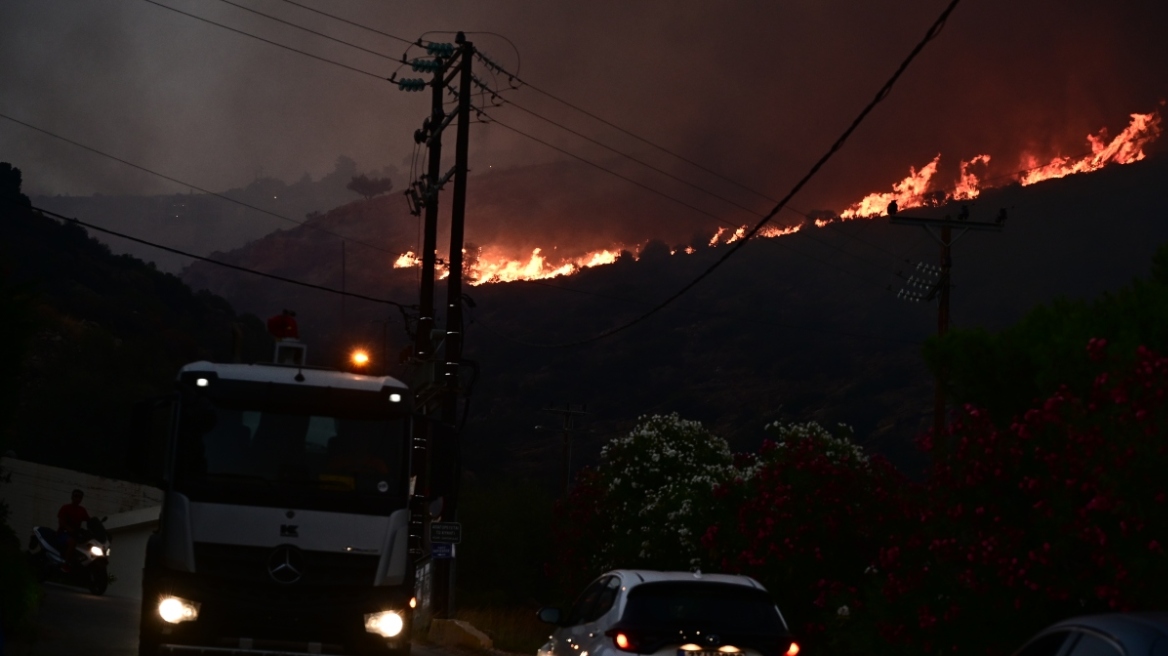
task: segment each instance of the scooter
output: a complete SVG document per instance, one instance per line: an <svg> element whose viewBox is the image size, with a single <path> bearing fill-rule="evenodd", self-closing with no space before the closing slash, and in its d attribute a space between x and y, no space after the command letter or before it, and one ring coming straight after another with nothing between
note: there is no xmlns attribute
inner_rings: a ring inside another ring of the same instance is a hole
<svg viewBox="0 0 1168 656"><path fill-rule="evenodd" d="M66 567L65 552L57 531L47 527L34 527L29 542L28 558L33 570L41 581L50 580L86 588L94 595L104 595L109 583L108 566L111 540L102 523L104 519L90 518L76 536L74 560Z"/></svg>

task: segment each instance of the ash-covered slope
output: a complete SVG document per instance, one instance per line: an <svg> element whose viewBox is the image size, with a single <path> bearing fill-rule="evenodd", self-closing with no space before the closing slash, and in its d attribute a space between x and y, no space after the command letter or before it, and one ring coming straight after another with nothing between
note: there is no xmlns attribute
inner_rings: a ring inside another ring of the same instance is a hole
<svg viewBox="0 0 1168 656"><path fill-rule="evenodd" d="M544 347L586 337L630 319L684 284L723 253L725 246L671 255L665 243L649 244L636 262L630 257L565 278L467 288L475 306L468 315L466 356L479 364L465 437L467 470L557 479L560 454L559 418L541 410L557 403L587 404L590 413L577 433L574 466L594 462L600 443L645 413L674 412L707 422L741 448L753 448L768 421L814 419L855 425L857 439L908 467L918 463L910 442L931 419L932 382L919 354L921 341L936 330L935 306L897 301L895 291L916 261L937 262L938 248L922 230L877 220L852 222L748 244L739 255L668 310L612 338L578 347ZM1158 159L1027 187L989 190L972 207L973 220L989 220L1004 206L1010 216L1002 233L969 233L954 248L953 324L999 328L1018 319L1027 309L1060 296L1093 297L1146 273L1154 248L1168 239L1168 159ZM360 301L340 301L337 297L197 264L183 275L194 287L207 286L241 308L262 314L294 306L319 361L334 357L349 343L363 342L386 354L391 371L406 376L395 356L410 343L396 310ZM416 303L416 270L391 270L392 253L416 243L416 223L396 197L346 205L318 219L321 226L385 247L385 252L349 245L345 286L363 293ZM300 228L271 235L225 256L230 262L323 284L341 285L339 241ZM941 216L953 209L937 208L908 211L915 216ZM479 182L482 197L500 196ZM468 233L480 214L468 212Z"/></svg>

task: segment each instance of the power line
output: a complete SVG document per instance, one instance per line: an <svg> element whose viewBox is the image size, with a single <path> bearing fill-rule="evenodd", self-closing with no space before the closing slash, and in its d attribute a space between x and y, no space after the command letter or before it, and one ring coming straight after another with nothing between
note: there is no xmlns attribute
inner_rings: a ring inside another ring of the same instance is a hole
<svg viewBox="0 0 1168 656"><path fill-rule="evenodd" d="M763 217L762 213L725 196L721 195L691 181L682 178L562 124L527 108L509 99L502 98L497 91L490 89L480 81L475 80L478 85L503 103L514 107L591 143L630 160L664 176L715 198L757 217ZM886 267L854 253L849 252L833 244L814 237L811 233L807 233L807 238L881 270L888 271ZM845 235L886 251L901 263L902 259L883 248L843 231ZM807 213L791 207L786 207L786 209L802 216L808 221L813 221L812 217ZM718 220L737 228L741 227L719 218Z"/></svg>
<svg viewBox="0 0 1168 656"><path fill-rule="evenodd" d="M827 151L778 203L778 204L720 258L704 271L676 292L646 312L632 320L588 338L566 343L559 346L572 346L590 343L619 333L642 322L671 304L711 274L732 257L770 221L819 171L843 145L851 135L867 117L888 95L897 81L928 43L939 34L949 16L961 0L952 0L949 4L893 74Z"/></svg>
<svg viewBox="0 0 1168 656"><path fill-rule="evenodd" d="M201 187L121 158L98 149L52 132L48 130L4 114L0 112L0 117L7 120L64 142L74 146L160 178L235 204L300 226L305 227L388 254L394 254L394 252L366 242L348 237L330 230L276 213Z"/></svg>
<svg viewBox="0 0 1168 656"><path fill-rule="evenodd" d="M576 154L561 148L539 138L499 121L481 110L477 110L489 119L490 123L498 125L578 160L591 166L630 183L729 226L737 230L743 227L654 188L639 182ZM874 285L884 290L880 285L869 278L825 261L795 248L779 239L768 239L767 242L818 262L851 276L865 283ZM811 240L823 244L821 240Z"/></svg>
<svg viewBox="0 0 1168 656"><path fill-rule="evenodd" d="M479 113L488 118L490 123L502 127L591 166L601 170L632 184L708 217L737 229L739 225L689 203L669 195L661 191L619 173L606 168L588 159L557 146L519 129L502 122L480 109L476 108Z"/></svg>
<svg viewBox="0 0 1168 656"><path fill-rule="evenodd" d="M400 60L380 52L365 48L361 46L297 24L229 0L218 0L223 3L271 20L317 36L337 43L342 44L375 56L394 61L400 61Z"/></svg>
<svg viewBox="0 0 1168 656"><path fill-rule="evenodd" d="M154 0L141 0L144 2L221 28L259 41L327 63L364 75L384 81L388 79L384 76L317 55L238 29L161 3Z"/></svg>
<svg viewBox="0 0 1168 656"><path fill-rule="evenodd" d="M223 267L291 284L377 303L393 306L403 310L415 307L394 301L346 291L293 279L248 268L205 257L98 226L35 206L27 206L26 208L57 219L111 235L168 252Z"/></svg>
<svg viewBox="0 0 1168 656"><path fill-rule="evenodd" d="M723 196L673 174L595 139L525 107L511 100L498 96L498 91L489 88L479 80L474 82L503 103L544 121L584 140L630 160L673 180L688 186L742 210L757 216L762 216L759 212L730 198Z"/></svg>
<svg viewBox="0 0 1168 656"><path fill-rule="evenodd" d="M344 18L336 15L325 12L304 4L290 0L281 0L284 2L301 8L314 13L372 32L407 44L416 45L422 45L421 43L403 38Z"/></svg>

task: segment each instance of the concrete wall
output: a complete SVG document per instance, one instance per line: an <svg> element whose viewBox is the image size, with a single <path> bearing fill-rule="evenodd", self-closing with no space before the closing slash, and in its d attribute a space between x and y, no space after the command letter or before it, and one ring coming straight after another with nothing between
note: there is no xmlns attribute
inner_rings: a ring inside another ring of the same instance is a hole
<svg viewBox="0 0 1168 656"><path fill-rule="evenodd" d="M10 458L0 458L0 484L0 499L8 503L10 510L9 523L23 542L27 540L33 526L57 526L56 515L61 506L69 502L72 489L80 489L86 494L82 504L92 516L108 517L106 525L111 535L110 571L117 578L106 593L112 596L139 598L141 591L141 571L144 561L146 540L156 527L163 497L162 491L152 487Z"/></svg>

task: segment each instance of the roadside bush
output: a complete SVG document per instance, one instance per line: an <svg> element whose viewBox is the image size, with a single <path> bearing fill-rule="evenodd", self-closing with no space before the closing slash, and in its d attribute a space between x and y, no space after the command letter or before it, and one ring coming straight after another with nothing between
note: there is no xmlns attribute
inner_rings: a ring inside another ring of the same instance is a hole
<svg viewBox="0 0 1168 656"><path fill-rule="evenodd" d="M1051 621L1083 613L1166 609L1161 584L1168 575L1168 486L1162 473L1168 469L1168 402L1168 359L1140 346L1134 358L1109 356L1105 340L1092 339L1088 346L1089 359L1098 372L1088 393L1079 398L1064 387L1001 430L985 411L968 405L962 409L944 437L924 439L922 445L935 459L925 492L927 506L904 539L886 544L880 553L881 593L873 610L880 636L900 653L944 653L1006 654Z"/></svg>
<svg viewBox="0 0 1168 656"><path fill-rule="evenodd" d="M772 593L798 638L816 651L845 644L853 612L864 610L861 588L881 548L907 522L908 483L884 459L868 457L851 439L851 430L842 425L833 431L811 422L803 424L771 424L765 428L770 435L756 456L740 456L739 476L716 491L726 510L722 519L708 528L702 540L720 571L747 574L759 580Z"/></svg>
<svg viewBox="0 0 1168 656"><path fill-rule="evenodd" d="M691 569L702 565L700 540L705 530L721 514L714 490L734 477L733 457L725 440L710 433L699 422L685 420L675 414L642 417L639 424L626 436L614 439L602 448L600 474L606 506L612 525L612 537L606 557L611 566L651 566L658 569Z"/></svg>
<svg viewBox="0 0 1168 656"><path fill-rule="evenodd" d="M707 527L723 512L713 491L734 476L733 457L725 440L711 434L699 422L684 420L676 414L644 416L629 434L612 439L602 449L599 469L580 472L567 500L557 505L555 539L557 554L549 567L566 595L576 594L588 580L606 570L619 567L642 567L665 570L698 568L704 563L700 540Z"/></svg>

